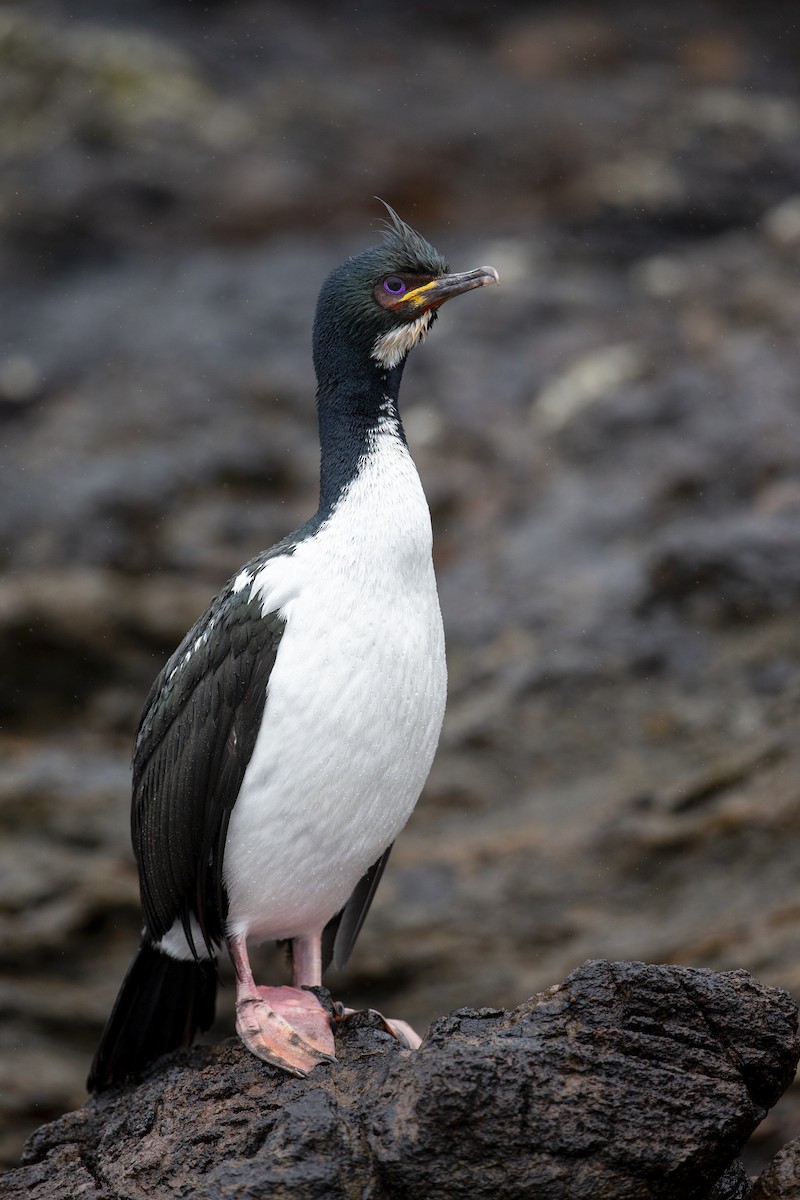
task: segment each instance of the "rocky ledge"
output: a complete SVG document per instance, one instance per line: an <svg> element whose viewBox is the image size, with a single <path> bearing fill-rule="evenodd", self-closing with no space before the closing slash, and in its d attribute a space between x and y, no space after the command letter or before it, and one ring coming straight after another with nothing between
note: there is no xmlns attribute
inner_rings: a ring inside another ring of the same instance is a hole
<svg viewBox="0 0 800 1200"><path fill-rule="evenodd" d="M236 1041L179 1052L157 1063L137 1085L112 1090L38 1131L27 1144L22 1166L0 1180L3 1200L115 1200L262 1196L277 1200L422 1200L590 1200L765 1200L794 1194L784 1183L800 1178L793 1146L786 1147L753 1185L735 1160L756 1126L790 1083L800 1054L796 1005L785 991L764 986L744 971L721 974L682 967L593 961L513 1011L461 1009L435 1022L418 1052L405 1051L367 1014L340 1027L335 1065L316 1068L311 1079L296 1080L254 1059Z"/></svg>

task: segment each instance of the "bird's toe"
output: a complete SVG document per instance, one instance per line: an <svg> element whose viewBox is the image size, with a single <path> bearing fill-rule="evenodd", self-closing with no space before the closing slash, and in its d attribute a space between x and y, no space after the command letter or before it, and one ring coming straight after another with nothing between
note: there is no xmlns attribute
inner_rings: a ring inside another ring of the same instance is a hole
<svg viewBox="0 0 800 1200"><path fill-rule="evenodd" d="M357 1016L371 1018L398 1041L403 1048L414 1050L418 1049L422 1042L422 1038L416 1032L411 1025L402 1019L388 1018L375 1009L356 1010L348 1008L338 1002L334 1006L335 1019L341 1023Z"/></svg>

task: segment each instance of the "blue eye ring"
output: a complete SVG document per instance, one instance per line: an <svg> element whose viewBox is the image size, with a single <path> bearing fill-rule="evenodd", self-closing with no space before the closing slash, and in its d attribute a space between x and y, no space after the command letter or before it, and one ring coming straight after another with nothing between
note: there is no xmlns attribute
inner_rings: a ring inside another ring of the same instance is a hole
<svg viewBox="0 0 800 1200"><path fill-rule="evenodd" d="M391 275L383 281L383 287L384 291L393 296L400 296L404 294L407 289L404 281L398 275Z"/></svg>

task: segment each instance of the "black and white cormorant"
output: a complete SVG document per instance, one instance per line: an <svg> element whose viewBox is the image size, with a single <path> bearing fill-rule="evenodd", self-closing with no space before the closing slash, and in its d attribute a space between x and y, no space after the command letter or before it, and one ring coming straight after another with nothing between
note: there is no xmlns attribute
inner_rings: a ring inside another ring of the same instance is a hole
<svg viewBox="0 0 800 1200"><path fill-rule="evenodd" d="M132 836L141 885L144 935L103 1034L87 1086L96 1091L122 1081L164 1052L187 1044L213 1021L217 978L214 956L227 946L236 974L236 1031L253 1054L300 1076L334 1054L330 1020L313 991L330 961L343 967L356 939L393 843L414 808L431 766L443 717L446 687L444 640L433 567L430 515L397 408L405 357L427 332L445 300L499 279L491 266L451 275L443 258L390 209L383 242L335 268L321 288L313 334L321 451L320 501L317 513L294 533L245 564L214 599L164 667L149 694L136 738L133 763ZM250 967L246 943L286 939L291 947L294 987L257 987ZM411 1046L419 1041L402 1021L389 1024Z"/></svg>

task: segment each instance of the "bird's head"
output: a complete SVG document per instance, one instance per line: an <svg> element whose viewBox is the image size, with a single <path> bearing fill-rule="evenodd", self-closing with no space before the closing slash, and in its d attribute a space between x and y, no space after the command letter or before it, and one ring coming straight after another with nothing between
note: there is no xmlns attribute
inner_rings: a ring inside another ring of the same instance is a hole
<svg viewBox="0 0 800 1200"><path fill-rule="evenodd" d="M358 357L379 370L390 371L402 366L410 349L425 336L442 304L451 298L478 287L500 281L496 269L486 266L452 275L444 258L388 206L383 242L350 259L330 273L321 290L314 327L314 359L320 383L338 373L336 364Z"/></svg>

